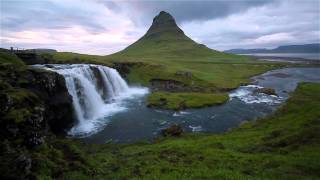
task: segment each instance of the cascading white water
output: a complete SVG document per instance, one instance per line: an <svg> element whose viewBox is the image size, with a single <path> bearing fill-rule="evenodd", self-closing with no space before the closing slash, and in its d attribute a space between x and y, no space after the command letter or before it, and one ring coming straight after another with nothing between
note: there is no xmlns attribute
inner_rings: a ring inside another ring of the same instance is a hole
<svg viewBox="0 0 320 180"><path fill-rule="evenodd" d="M75 114L78 120L78 124L70 130L69 135L84 136L90 135L100 130L106 122L106 117L125 109L123 104L123 100L138 95L143 95L149 91L145 88L139 88L129 87L125 81L116 70L105 66L84 64L74 64L70 65L46 65L48 66L39 65L43 68L54 71L64 76L69 93L72 97Z"/></svg>

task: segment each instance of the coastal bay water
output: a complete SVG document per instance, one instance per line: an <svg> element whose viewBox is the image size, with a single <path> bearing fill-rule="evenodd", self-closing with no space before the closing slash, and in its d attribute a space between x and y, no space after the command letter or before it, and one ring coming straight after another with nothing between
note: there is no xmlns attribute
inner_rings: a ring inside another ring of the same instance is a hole
<svg viewBox="0 0 320 180"><path fill-rule="evenodd" d="M252 78L252 84L247 86L242 86L229 93L230 99L227 103L222 105L198 109L191 109L177 112L165 110L151 109L146 107L145 103L147 95L138 96L122 101L122 105L127 108L125 110L106 117L108 123L98 132L89 136L81 137L84 141L91 143L104 143L108 142L123 143L129 143L139 141L151 140L157 137L162 129L167 127L174 123L182 126L185 131L196 132L221 133L238 126L242 123L260 118L270 114L278 108L289 97L289 93L293 91L299 82L320 82L320 68L288 68L284 69L274 70ZM264 87L274 88L278 96L275 96L258 93L254 93L255 89Z"/></svg>
<svg viewBox="0 0 320 180"><path fill-rule="evenodd" d="M302 58L308 60L320 61L320 53L252 53L250 54L240 54L243 55L250 55L260 57L274 57L291 58Z"/></svg>

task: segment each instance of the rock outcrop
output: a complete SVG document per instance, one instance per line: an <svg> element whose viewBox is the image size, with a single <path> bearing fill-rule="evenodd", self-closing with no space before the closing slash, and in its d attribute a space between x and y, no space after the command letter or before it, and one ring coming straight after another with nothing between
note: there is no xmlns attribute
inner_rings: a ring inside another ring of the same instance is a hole
<svg viewBox="0 0 320 180"><path fill-rule="evenodd" d="M45 118L49 125L49 126L54 133L59 134L64 133L66 129L71 128L74 124L73 109L72 102L72 98L69 94L65 84L65 80L64 77L54 72L34 70L30 70L34 78L28 89L32 90L36 94L44 101L45 107Z"/></svg>
<svg viewBox="0 0 320 180"><path fill-rule="evenodd" d="M150 82L152 91L162 91L175 92L179 92L188 91L189 89L190 88L181 82L175 80L167 79L169 80L163 79L152 79ZM188 89L188 90L186 89L187 87Z"/></svg>
<svg viewBox="0 0 320 180"><path fill-rule="evenodd" d="M72 98L69 94L65 85L65 81L63 77L56 73L47 71L21 68L19 68L12 66L0 66L1 71L0 94L0 114L1 118L0 125L2 130L1 134L5 137L11 137L15 139L20 139L25 146L32 147L41 144L49 129L56 134L64 134L66 129L71 128L74 123L73 113Z"/></svg>
<svg viewBox="0 0 320 180"><path fill-rule="evenodd" d="M126 77L130 72L130 69L134 67L135 66L139 66L143 65L142 63L130 62L114 62L113 64L113 68L114 68L119 72L122 77Z"/></svg>
<svg viewBox="0 0 320 180"><path fill-rule="evenodd" d="M189 85L179 81L171 79L151 79L150 82L150 87L153 92L159 91L174 92L216 92L216 90L214 87L208 88Z"/></svg>

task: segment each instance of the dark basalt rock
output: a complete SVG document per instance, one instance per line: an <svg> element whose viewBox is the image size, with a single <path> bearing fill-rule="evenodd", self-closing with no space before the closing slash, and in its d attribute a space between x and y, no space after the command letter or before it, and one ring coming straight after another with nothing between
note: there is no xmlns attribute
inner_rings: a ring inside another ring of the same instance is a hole
<svg viewBox="0 0 320 180"><path fill-rule="evenodd" d="M134 67L135 66L141 66L144 64L140 62L114 62L113 64L113 68L114 68L118 71L121 76L125 78L130 72L130 69Z"/></svg>
<svg viewBox="0 0 320 180"><path fill-rule="evenodd" d="M0 94L0 115L2 116L6 113L7 113L10 108L12 107L13 103L13 101L11 97L7 94Z"/></svg>
<svg viewBox="0 0 320 180"><path fill-rule="evenodd" d="M66 87L64 77L54 72L30 69L20 69L13 66L1 66L0 69L2 70L1 77L2 81L0 93L0 126L4 131L0 133L1 136L21 139L26 146L31 147L42 144L49 129L56 134L64 134L66 129L72 128L74 122L72 101L72 97L70 96Z"/></svg>
<svg viewBox="0 0 320 180"><path fill-rule="evenodd" d="M10 99L10 105L5 110L0 112L1 116L0 127L2 130L0 133L2 139L10 140L12 142L19 142L19 145L23 145L29 148L32 148L43 143L44 142L44 138L47 133L47 125L45 119L45 108L41 101L32 93L27 93L25 89L20 91L10 92L4 96L9 97L6 99ZM2 102L8 103L8 101L4 101ZM2 93L0 96L3 96L3 91Z"/></svg>
<svg viewBox="0 0 320 180"><path fill-rule="evenodd" d="M186 85L181 82L174 80L169 80L171 79L165 80L167 79L152 79L150 82L152 91L163 91L176 92L180 92L187 91L190 89Z"/></svg>
<svg viewBox="0 0 320 180"><path fill-rule="evenodd" d="M32 171L32 159L29 153L21 148L12 147L8 141L2 141L4 142L0 142L0 160L1 158L0 167L0 178L3 179L36 179L31 177L30 175Z"/></svg>
<svg viewBox="0 0 320 180"><path fill-rule="evenodd" d="M26 67L19 67L12 65L0 65L0 129L0 160L0 179L36 179L32 174L32 169L34 165L31 151L40 145L45 143L47 136L52 136L52 132L56 134L62 134L73 125L74 121L73 114L72 99L67 90L64 78L60 75L56 73L42 70L27 69Z"/></svg>
<svg viewBox="0 0 320 180"><path fill-rule="evenodd" d="M153 92L159 91L174 92L216 92L216 90L214 87L210 88L207 88L195 86L191 86L179 81L170 79L151 79L150 82L150 87ZM187 76L190 76L189 72ZM186 74L182 75L185 76L185 75Z"/></svg>
<svg viewBox="0 0 320 180"><path fill-rule="evenodd" d="M59 134L64 133L66 129L71 128L74 124L73 108L72 103L72 98L68 92L67 88L65 84L65 80L64 77L54 72L44 71L30 70L32 73L34 78L29 88L43 100L45 105L45 112L44 116L49 125L49 126L54 133Z"/></svg>
<svg viewBox="0 0 320 180"><path fill-rule="evenodd" d="M261 93L269 95L273 95L277 96L277 95L274 89L270 88L262 88L254 90L254 93Z"/></svg>
<svg viewBox="0 0 320 180"><path fill-rule="evenodd" d="M162 130L161 133L162 135L166 137L167 136L181 136L183 132L183 131L182 127L176 124L175 124L171 125L171 126L167 128Z"/></svg>

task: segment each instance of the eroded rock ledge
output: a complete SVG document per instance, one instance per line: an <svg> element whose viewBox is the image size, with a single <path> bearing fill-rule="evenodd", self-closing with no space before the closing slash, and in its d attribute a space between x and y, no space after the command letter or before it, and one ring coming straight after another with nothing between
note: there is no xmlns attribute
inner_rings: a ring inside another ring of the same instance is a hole
<svg viewBox="0 0 320 180"><path fill-rule="evenodd" d="M4 66L0 66L1 71L0 94L0 114L1 118L0 125L2 137L11 137L7 140L11 141L10 138L21 141L21 143L29 147L32 147L43 143L44 139L48 132L52 132L58 135L65 134L65 130L71 128L74 122L72 102L72 98L69 94L66 87L64 78L60 75L54 72L45 71L41 70L29 69L8 65Z"/></svg>
<svg viewBox="0 0 320 180"><path fill-rule="evenodd" d="M151 79L150 82L150 87L153 92L161 91L172 92L214 92L218 91L213 87L212 88L206 87L200 87L187 85L182 82L176 80L168 79Z"/></svg>

